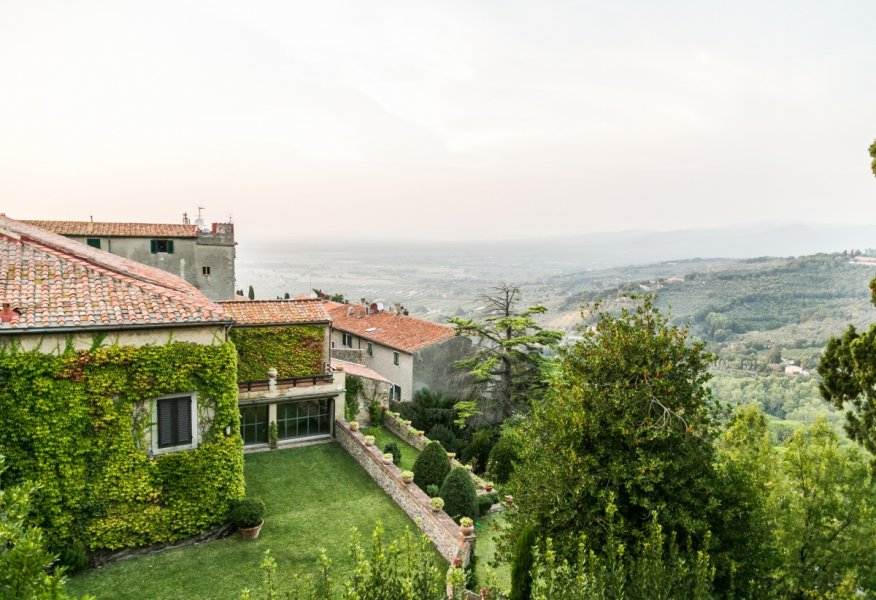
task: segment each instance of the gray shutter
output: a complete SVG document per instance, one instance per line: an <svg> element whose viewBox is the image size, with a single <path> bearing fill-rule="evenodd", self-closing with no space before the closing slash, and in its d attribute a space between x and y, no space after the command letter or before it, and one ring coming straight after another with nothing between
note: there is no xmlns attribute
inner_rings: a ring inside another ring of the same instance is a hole
<svg viewBox="0 0 876 600"><path fill-rule="evenodd" d="M192 429L191 420L191 397L185 397L176 399L176 407L177 411L176 418L176 445L189 444L193 441L191 434Z"/></svg>
<svg viewBox="0 0 876 600"><path fill-rule="evenodd" d="M174 422L173 413L174 404L173 400L158 400L158 448L171 446L174 442L173 429Z"/></svg>
<svg viewBox="0 0 876 600"><path fill-rule="evenodd" d="M158 251L157 244L157 240L152 239L154 240L150 240L150 245L151 253L155 255Z"/></svg>
<svg viewBox="0 0 876 600"><path fill-rule="evenodd" d="M167 253L169 254L173 254L174 252L174 241L172 240L167 240Z"/></svg>

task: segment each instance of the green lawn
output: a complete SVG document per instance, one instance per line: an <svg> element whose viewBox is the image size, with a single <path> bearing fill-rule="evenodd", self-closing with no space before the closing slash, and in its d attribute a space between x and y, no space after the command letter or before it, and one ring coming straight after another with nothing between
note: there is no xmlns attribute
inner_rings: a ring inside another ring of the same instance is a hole
<svg viewBox="0 0 876 600"><path fill-rule="evenodd" d="M335 574L350 573L353 563L347 555L352 527L358 527L366 541L377 521L383 522L388 538L398 536L406 525L415 530L415 525L371 479L363 469L336 443L246 455L245 472L248 493L262 498L266 504L265 525L258 540L245 542L235 535L225 539L117 562L106 568L83 572L70 580L68 590L77 595L88 593L100 599L214 599L239 598L242 587L257 588L261 580L260 564L267 548L277 561L281 582L284 574L314 572L320 548L325 548L334 562Z"/></svg>
<svg viewBox="0 0 876 600"><path fill-rule="evenodd" d="M501 532L500 528L504 523L504 513L499 513L482 517L477 520L476 533L477 537L476 544L477 563L476 567L479 583L486 583L486 569L495 559L496 545ZM505 592L509 592L511 587L510 564L504 563L496 567L491 567L496 576L499 588Z"/></svg>
<svg viewBox="0 0 876 600"><path fill-rule="evenodd" d="M376 426L361 429L364 435L373 435L375 438L375 446L383 450L385 445L391 442L395 442L401 450L401 463L398 467L403 470L413 470L413 465L420 452L418 449L412 446L384 427Z"/></svg>

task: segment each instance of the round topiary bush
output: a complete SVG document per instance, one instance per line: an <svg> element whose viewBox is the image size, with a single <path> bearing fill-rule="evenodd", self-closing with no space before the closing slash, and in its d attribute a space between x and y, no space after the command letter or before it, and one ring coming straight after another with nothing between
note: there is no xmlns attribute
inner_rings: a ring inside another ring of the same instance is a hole
<svg viewBox="0 0 876 600"><path fill-rule="evenodd" d="M262 522L265 509L265 504L261 499L255 498L244 498L232 502L230 510L230 519L237 527L244 528L256 527Z"/></svg>
<svg viewBox="0 0 876 600"><path fill-rule="evenodd" d="M453 518L458 519L462 517L476 518L479 516L477 494L472 480L467 471L461 468L455 468L448 475L441 486L439 494L445 501L445 512Z"/></svg>
<svg viewBox="0 0 876 600"><path fill-rule="evenodd" d="M517 448L515 442L510 436L503 435L490 451L487 469L493 481L500 483L507 483L510 477L514 467L513 463L517 460L518 456Z"/></svg>
<svg viewBox="0 0 876 600"><path fill-rule="evenodd" d="M434 441L427 444L416 460L413 467L414 474L414 483L425 491L429 485L441 486L450 471L450 462L445 450L440 443Z"/></svg>

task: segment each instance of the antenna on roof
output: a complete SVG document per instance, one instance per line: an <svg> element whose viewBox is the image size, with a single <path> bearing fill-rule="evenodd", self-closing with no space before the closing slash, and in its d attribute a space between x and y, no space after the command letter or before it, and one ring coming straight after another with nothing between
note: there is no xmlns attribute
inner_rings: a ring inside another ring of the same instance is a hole
<svg viewBox="0 0 876 600"><path fill-rule="evenodd" d="M202 212L205 208L201 206L198 206L198 216L194 223L198 228L199 230L204 232L208 231L208 230L202 217Z"/></svg>

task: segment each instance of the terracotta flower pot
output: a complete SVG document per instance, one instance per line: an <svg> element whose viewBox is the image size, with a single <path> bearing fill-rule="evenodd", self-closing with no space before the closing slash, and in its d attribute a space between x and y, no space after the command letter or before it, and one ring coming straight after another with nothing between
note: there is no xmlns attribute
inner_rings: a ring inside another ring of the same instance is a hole
<svg viewBox="0 0 876 600"><path fill-rule="evenodd" d="M470 526L460 526L460 530L463 535L465 536L469 536L473 534L474 532L474 525Z"/></svg>
<svg viewBox="0 0 876 600"><path fill-rule="evenodd" d="M411 484L413 479L412 477L403 477L403 483L407 484Z"/></svg>
<svg viewBox="0 0 876 600"><path fill-rule="evenodd" d="M238 530L241 538L249 540L258 538L261 529L264 523L263 519L257 526L248 528L239 527Z"/></svg>

